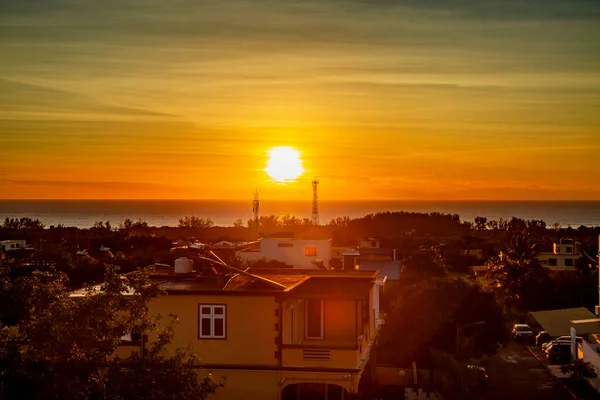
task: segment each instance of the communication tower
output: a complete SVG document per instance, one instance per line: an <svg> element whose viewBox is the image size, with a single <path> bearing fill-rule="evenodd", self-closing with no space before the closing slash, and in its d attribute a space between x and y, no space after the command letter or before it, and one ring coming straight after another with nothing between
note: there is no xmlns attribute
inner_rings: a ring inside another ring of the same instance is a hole
<svg viewBox="0 0 600 400"><path fill-rule="evenodd" d="M316 178L312 182L313 193L312 210L312 224L315 226L319 225L319 215L318 194L318 186L319 182Z"/></svg>
<svg viewBox="0 0 600 400"><path fill-rule="evenodd" d="M252 208L254 216L254 221L255 235L257 239L258 237L259 215L259 210L260 204L258 191L256 189L252 203Z"/></svg>

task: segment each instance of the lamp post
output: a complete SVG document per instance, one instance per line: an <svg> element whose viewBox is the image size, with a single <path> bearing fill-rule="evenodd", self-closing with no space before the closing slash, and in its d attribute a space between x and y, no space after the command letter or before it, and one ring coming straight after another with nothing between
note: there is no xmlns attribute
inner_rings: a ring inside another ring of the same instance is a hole
<svg viewBox="0 0 600 400"><path fill-rule="evenodd" d="M459 366L459 394L462 398L463 392L463 374L462 367L460 359L460 339L462 331L466 328L474 326L485 325L486 321L482 320L464 325L456 324L456 359Z"/></svg>

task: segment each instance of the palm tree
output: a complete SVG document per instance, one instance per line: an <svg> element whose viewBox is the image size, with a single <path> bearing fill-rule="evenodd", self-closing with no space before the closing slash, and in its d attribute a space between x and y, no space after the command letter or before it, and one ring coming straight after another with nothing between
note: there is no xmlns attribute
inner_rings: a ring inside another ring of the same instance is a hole
<svg viewBox="0 0 600 400"><path fill-rule="evenodd" d="M491 282L492 287L500 291L508 302L522 299L525 290L525 285L529 282L542 280L547 274L547 270L542 266L537 258L537 253L536 244L532 244L528 234L521 233L512 236L506 245L502 247L500 254L492 259L488 263L488 267L487 277Z"/></svg>

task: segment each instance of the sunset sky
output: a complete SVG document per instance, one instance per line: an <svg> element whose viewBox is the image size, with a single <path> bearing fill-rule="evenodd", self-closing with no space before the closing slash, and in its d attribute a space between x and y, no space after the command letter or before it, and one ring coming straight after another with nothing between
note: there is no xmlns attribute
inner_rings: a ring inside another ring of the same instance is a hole
<svg viewBox="0 0 600 400"><path fill-rule="evenodd" d="M263 198L284 199L310 198L310 179L319 177L321 199L600 199L600 1L596 0L404 0L207 0L1 0L0 5L0 198L122 198L251 199L256 188ZM299 150L305 172L296 182L273 183L265 171L269 149L285 145Z"/></svg>

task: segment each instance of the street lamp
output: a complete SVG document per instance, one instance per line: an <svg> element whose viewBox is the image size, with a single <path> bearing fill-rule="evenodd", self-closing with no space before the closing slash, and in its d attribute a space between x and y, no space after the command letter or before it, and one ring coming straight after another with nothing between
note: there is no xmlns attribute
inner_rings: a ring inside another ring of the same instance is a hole
<svg viewBox="0 0 600 400"><path fill-rule="evenodd" d="M460 395L462 398L463 390L463 379L462 366L460 360L460 337L463 330L470 327L474 326L485 325L486 321L483 320L475 322L460 326L457 322L456 327L456 360L459 365L459 385Z"/></svg>

